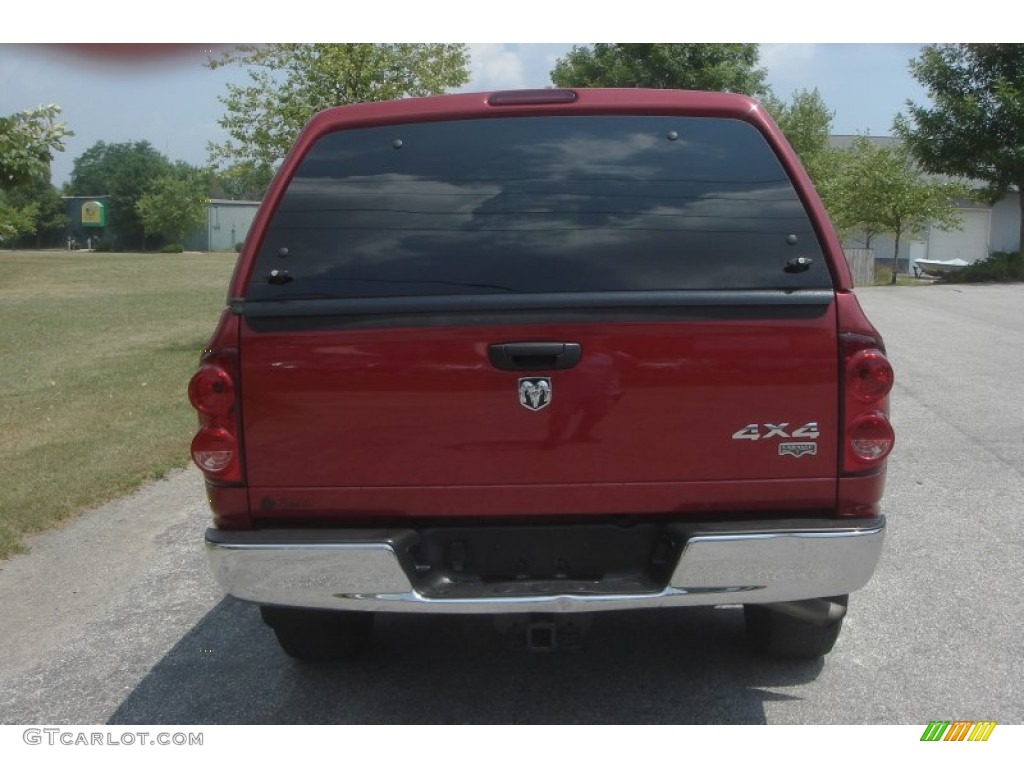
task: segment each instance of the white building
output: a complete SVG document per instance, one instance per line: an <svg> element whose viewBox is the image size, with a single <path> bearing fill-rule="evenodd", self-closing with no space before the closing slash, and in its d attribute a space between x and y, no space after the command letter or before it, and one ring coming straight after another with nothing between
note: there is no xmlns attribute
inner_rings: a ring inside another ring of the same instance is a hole
<svg viewBox="0 0 1024 768"><path fill-rule="evenodd" d="M207 220L205 229L194 232L187 236L184 243L186 250L209 251L232 251L236 249L236 245L244 240L260 205L259 201L242 201L219 199L210 199L207 211Z"/></svg>

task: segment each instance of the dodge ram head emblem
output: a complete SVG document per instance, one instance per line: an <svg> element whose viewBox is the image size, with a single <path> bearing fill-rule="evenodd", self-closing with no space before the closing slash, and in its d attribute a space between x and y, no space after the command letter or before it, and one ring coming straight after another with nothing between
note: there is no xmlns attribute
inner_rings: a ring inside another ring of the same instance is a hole
<svg viewBox="0 0 1024 768"><path fill-rule="evenodd" d="M546 377L536 377L534 378L520 378L518 382L519 402L527 409L537 411L549 405L552 397L552 388L550 378Z"/></svg>

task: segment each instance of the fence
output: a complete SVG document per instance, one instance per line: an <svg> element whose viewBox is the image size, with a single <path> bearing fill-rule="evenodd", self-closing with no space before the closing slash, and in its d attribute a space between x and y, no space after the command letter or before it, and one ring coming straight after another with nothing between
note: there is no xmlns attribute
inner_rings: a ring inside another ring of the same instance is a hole
<svg viewBox="0 0 1024 768"><path fill-rule="evenodd" d="M875 258L873 249L843 249L852 273L855 286L869 286L875 283Z"/></svg>

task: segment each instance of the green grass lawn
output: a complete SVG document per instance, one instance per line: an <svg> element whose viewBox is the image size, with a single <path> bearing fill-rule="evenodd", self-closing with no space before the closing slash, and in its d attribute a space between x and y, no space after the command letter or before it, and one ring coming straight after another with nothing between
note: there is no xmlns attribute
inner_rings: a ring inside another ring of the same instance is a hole
<svg viewBox="0 0 1024 768"><path fill-rule="evenodd" d="M116 497L188 461L188 446L197 422L186 397L186 386L223 306L235 254L127 254L0 252L0 449L0 558L24 549L22 540L25 533L47 528L83 509Z"/></svg>
<svg viewBox="0 0 1024 768"><path fill-rule="evenodd" d="M925 276L921 277L915 277L910 275L898 274L895 286L921 286L934 284L937 281L933 278ZM891 267L887 266L876 265L875 274L875 286L887 286L891 285Z"/></svg>

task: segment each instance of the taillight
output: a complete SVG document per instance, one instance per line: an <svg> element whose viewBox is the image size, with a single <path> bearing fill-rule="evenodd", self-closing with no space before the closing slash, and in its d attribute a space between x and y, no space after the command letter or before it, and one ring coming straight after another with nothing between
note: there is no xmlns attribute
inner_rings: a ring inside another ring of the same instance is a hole
<svg viewBox="0 0 1024 768"><path fill-rule="evenodd" d="M861 474L876 470L890 453L894 444L894 432L888 418L888 396L894 381L893 371L877 339L857 333L847 333L840 336L844 370L843 383L843 470L845 474Z"/></svg>
<svg viewBox="0 0 1024 768"><path fill-rule="evenodd" d="M863 349L852 356L847 365L847 387L851 395L863 403L876 403L887 395L892 387L894 379L893 370L882 352L877 349Z"/></svg>
<svg viewBox="0 0 1024 768"><path fill-rule="evenodd" d="M221 367L210 365L204 365L191 379L188 388L188 394L191 403L196 410L203 414L224 416L230 411L234 398L234 386L231 376Z"/></svg>
<svg viewBox="0 0 1024 768"><path fill-rule="evenodd" d="M191 443L191 455L197 466L203 471L207 481L219 485L243 483L243 465L240 426L240 405L238 395L238 343L239 325L238 318L227 310L223 315L208 349L202 356L199 370L192 377L188 386L189 399L199 416L199 430Z"/></svg>

